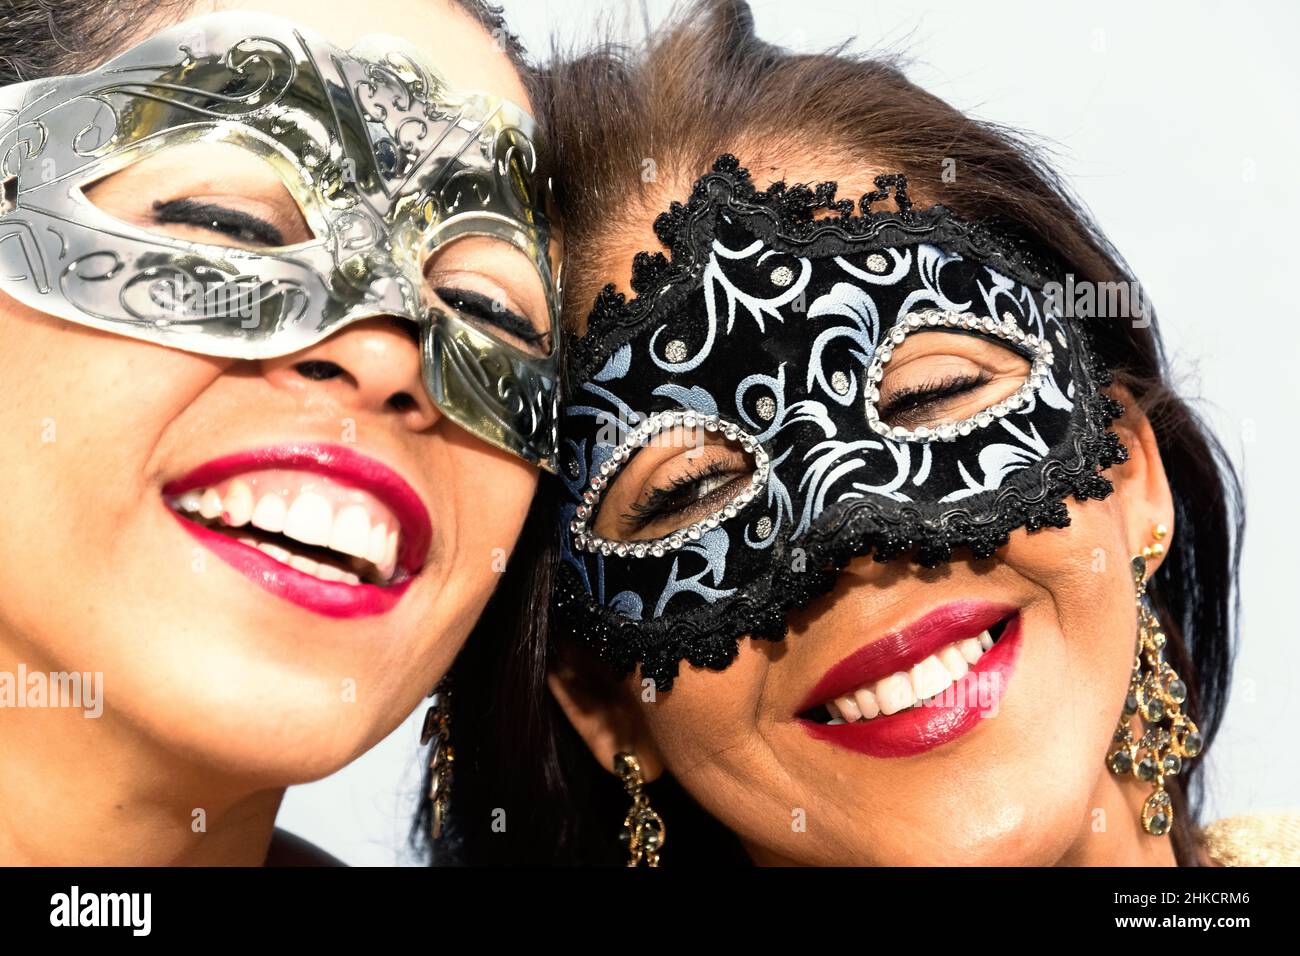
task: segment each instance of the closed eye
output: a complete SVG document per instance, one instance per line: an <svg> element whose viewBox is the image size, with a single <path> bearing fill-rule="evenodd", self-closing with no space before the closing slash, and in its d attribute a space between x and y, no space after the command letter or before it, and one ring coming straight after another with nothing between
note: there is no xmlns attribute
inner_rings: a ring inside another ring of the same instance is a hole
<svg viewBox="0 0 1300 956"><path fill-rule="evenodd" d="M918 424L925 424L926 414L942 402L974 391L991 382L992 376L982 372L977 374L953 376L933 382L929 382L898 389L878 408L879 418L892 426L914 427Z"/></svg>
<svg viewBox="0 0 1300 956"><path fill-rule="evenodd" d="M545 351L550 332L538 331L528 319L518 313L504 307L502 303L482 293L470 289L441 286L434 290L440 299L451 309L495 326L530 345L542 346Z"/></svg>
<svg viewBox="0 0 1300 956"><path fill-rule="evenodd" d="M957 422L970 418L1008 397L1024 384L1030 368L1029 360L1017 350L989 337L961 332L924 330L910 336L893 350L878 387L876 411L882 423L893 428L913 429Z"/></svg>
<svg viewBox="0 0 1300 956"><path fill-rule="evenodd" d="M748 468L739 472L722 462L716 462L697 472L676 476L663 486L651 488L629 506L622 516L627 528L635 534L651 524L675 515L684 515L688 520L697 513L706 513L717 510L727 503L740 489L731 486L749 479L752 469Z"/></svg>
<svg viewBox="0 0 1300 956"><path fill-rule="evenodd" d="M266 247L277 247L285 244L283 235L278 228L266 221L245 212L210 203L183 198L165 202L155 201L152 206L154 221L159 224L180 224L202 228L229 238L242 244Z"/></svg>

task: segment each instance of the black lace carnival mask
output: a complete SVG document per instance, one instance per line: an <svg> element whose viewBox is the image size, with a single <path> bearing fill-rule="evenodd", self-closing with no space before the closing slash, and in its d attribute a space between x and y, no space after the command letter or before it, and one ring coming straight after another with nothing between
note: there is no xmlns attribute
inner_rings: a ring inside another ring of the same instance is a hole
<svg viewBox="0 0 1300 956"><path fill-rule="evenodd" d="M835 185L756 188L734 158L726 156L654 225L671 258L643 253L635 259L632 301L608 288L598 298L585 336L573 345L561 438L563 556L557 597L560 625L626 674L635 669L667 691L682 661L721 670L734 658L740 635L776 640L785 635L785 613L832 589L837 569L860 554L884 561L907 553L925 567L948 561L958 548L979 559L994 554L1013 529L1068 525L1065 498L1104 498L1113 487L1098 471L1127 457L1108 425L1123 409L1097 389L1108 380L1076 324L1053 315L1044 288L1050 272L1024 244L954 217L944 207L912 208L903 176L882 176L859 204L835 199ZM874 211L892 189L895 210Z"/></svg>

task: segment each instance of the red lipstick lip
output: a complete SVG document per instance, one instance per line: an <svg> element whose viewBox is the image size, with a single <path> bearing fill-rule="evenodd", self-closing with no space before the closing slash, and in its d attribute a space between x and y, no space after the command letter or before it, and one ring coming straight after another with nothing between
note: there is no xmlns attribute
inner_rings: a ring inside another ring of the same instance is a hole
<svg viewBox="0 0 1300 956"><path fill-rule="evenodd" d="M369 492L391 510L401 524L402 543L398 557L398 565L409 577L418 574L427 555L432 535L431 521L427 510L417 492L396 471L374 459L343 446L313 443L293 443L232 454L207 462L181 477L168 482L162 489L163 496L174 497L192 489L216 484L234 475L253 470L278 468L316 473ZM194 523L180 518L187 527L198 527ZM224 541L233 540L212 532Z"/></svg>
<svg viewBox="0 0 1300 956"><path fill-rule="evenodd" d="M823 724L801 718L797 722L814 738L857 753L876 758L892 758L918 755L953 741L976 727L983 718L996 716L1017 661L1022 641L1022 617L1018 612L1008 623L1000 638L971 668L964 677L954 682L947 690L922 704L890 715L838 725Z"/></svg>
<svg viewBox="0 0 1300 956"><path fill-rule="evenodd" d="M943 605L903 628L865 645L833 666L811 691L796 713L802 713L899 671L904 671L954 641L974 636L1016 613L1019 609L1013 606L981 601L961 601Z"/></svg>
<svg viewBox="0 0 1300 956"><path fill-rule="evenodd" d="M299 606L325 616L337 618L355 618L382 614L394 607L411 583L412 577L386 587L367 584L355 585L339 582L329 582L299 571L252 547L187 519L172 509L167 508L184 529L230 566L271 593Z"/></svg>

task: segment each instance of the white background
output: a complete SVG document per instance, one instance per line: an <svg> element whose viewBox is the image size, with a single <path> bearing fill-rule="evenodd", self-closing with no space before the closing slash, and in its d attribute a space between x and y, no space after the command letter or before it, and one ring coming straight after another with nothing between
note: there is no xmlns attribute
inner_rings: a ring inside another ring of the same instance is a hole
<svg viewBox="0 0 1300 956"><path fill-rule="evenodd" d="M1024 2L865 2L861 0L758 0L752 4L760 36L796 49L819 50L853 36L859 49L901 51L913 60L907 73L915 82L969 113L1035 133L1052 147L1056 163L1130 263L1157 309L1184 394L1198 399L1245 477L1249 522L1243 564L1243 635L1228 714L1208 767L1212 815L1279 807L1300 808L1300 764L1292 749L1298 709L1292 699L1300 679L1300 630L1293 617L1300 566L1300 499L1293 487L1300 463L1296 249L1300 209L1300 132L1294 99L1300 90L1300 6L1290 4L1093 2L1071 5ZM411 862L404 844L419 781L417 713L376 749L331 778L289 790L278 822L355 865ZM662 18L670 4L602 0L506 0L511 27L538 56L549 49L552 29L579 43L602 18L632 36Z"/></svg>

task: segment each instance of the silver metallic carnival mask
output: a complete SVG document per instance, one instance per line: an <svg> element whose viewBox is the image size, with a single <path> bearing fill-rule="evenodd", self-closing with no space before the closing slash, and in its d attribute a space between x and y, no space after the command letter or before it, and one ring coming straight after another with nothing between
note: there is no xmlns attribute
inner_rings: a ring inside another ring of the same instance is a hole
<svg viewBox="0 0 1300 956"><path fill-rule="evenodd" d="M357 321L385 315L409 320L419 328L425 388L445 415L485 441L553 470L555 455L558 301L534 121L516 105L494 96L457 91L415 51L392 37L371 37L346 51L275 16L220 12L173 26L87 74L32 81L0 90L0 289L29 307L82 325L196 353L252 360L292 354ZM83 189L163 151L213 142L259 159L297 205L311 237L289 245L263 241L257 247L189 241L114 216L88 200ZM520 335L490 313L440 298L424 279L431 256L463 237L485 237L508 244L534 292L536 335Z"/></svg>

